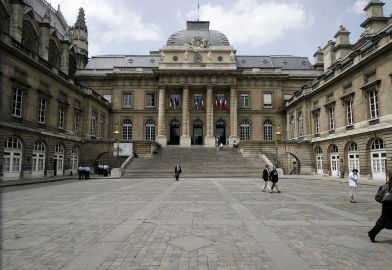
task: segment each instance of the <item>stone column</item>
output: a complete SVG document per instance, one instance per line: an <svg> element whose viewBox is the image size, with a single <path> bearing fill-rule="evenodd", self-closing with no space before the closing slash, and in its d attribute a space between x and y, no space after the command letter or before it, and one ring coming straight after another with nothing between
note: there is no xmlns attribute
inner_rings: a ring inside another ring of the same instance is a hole
<svg viewBox="0 0 392 270"><path fill-rule="evenodd" d="M208 85L207 87L207 91L206 110L206 131L205 142L205 146L210 147L214 147L215 145L215 140L213 132L213 123L214 119L213 114L213 108L212 85Z"/></svg>
<svg viewBox="0 0 392 270"><path fill-rule="evenodd" d="M186 85L183 87L182 104L182 135L180 139L180 145L183 146L187 146L185 147L191 146L191 139L189 135L189 87L190 86Z"/></svg>
<svg viewBox="0 0 392 270"><path fill-rule="evenodd" d="M166 111L165 102L165 87L163 86L159 86L159 91L158 110L158 135L156 139L156 140L162 147L166 147L167 145L166 130L166 124L165 109Z"/></svg>
<svg viewBox="0 0 392 270"><path fill-rule="evenodd" d="M11 7L11 15L10 20L11 18L10 25L10 34L16 41L21 42L22 40L22 30L23 24L24 10L25 4L23 0L12 0L10 1Z"/></svg>
<svg viewBox="0 0 392 270"><path fill-rule="evenodd" d="M238 133L237 113L237 94L236 87L235 85L231 85L230 92L230 130L229 145L231 148L234 144L239 142Z"/></svg>
<svg viewBox="0 0 392 270"><path fill-rule="evenodd" d="M39 24L40 28L41 37L40 38L40 44L39 53L40 57L41 57L47 61L48 61L49 42L50 24L49 22L43 22Z"/></svg>
<svg viewBox="0 0 392 270"><path fill-rule="evenodd" d="M69 61L70 47L70 43L68 39L66 39L61 41L61 46L62 50L61 55L61 67L60 67L62 72L68 75L69 67Z"/></svg>

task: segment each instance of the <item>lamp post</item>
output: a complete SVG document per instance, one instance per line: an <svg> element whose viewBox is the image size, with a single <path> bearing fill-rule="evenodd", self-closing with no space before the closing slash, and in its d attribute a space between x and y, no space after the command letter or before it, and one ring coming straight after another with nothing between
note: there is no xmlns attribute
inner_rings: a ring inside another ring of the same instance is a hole
<svg viewBox="0 0 392 270"><path fill-rule="evenodd" d="M117 148L116 154L117 160L116 160L117 162L117 168L119 168L120 167L119 162L119 135L120 133L118 125L118 119L117 121L116 119L113 133L114 135L115 140L116 138Z"/></svg>
<svg viewBox="0 0 392 270"><path fill-rule="evenodd" d="M276 158L275 165L277 168L280 167L279 161L278 158L278 140L280 140L282 134L281 131L280 125L277 125L277 126L275 134L275 142Z"/></svg>

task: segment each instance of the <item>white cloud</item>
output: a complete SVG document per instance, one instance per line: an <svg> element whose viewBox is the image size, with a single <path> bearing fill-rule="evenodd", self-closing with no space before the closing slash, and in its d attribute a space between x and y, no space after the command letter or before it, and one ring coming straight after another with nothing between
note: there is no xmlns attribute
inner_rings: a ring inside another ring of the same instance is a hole
<svg viewBox="0 0 392 270"><path fill-rule="evenodd" d="M138 14L126 7L124 2L117 0L106 1L104 0L51 0L52 6L57 7L57 4L61 4L60 8L69 25L73 25L77 17L79 7L83 7L85 11L87 25L91 31L89 31L89 44L99 44L99 46L90 46L89 54L94 55L104 53L101 48L110 48L113 42L120 45L125 45L128 43L138 41L157 41L162 40L160 27L152 23L145 22L142 16Z"/></svg>
<svg viewBox="0 0 392 270"><path fill-rule="evenodd" d="M201 5L200 10L200 20L207 20L211 21L211 29L215 29L225 33L232 44L248 44L261 46L268 43L272 43L282 37L289 31L294 31L307 26L312 23L312 19L305 11L303 7L295 3L284 3L268 2L260 3L255 0L238 0L230 7L226 8L219 5L215 5L210 3ZM195 10L187 14L188 19L195 19Z"/></svg>
<svg viewBox="0 0 392 270"><path fill-rule="evenodd" d="M353 6L348 7L348 11L357 14L363 14L364 11L363 10L365 6L366 6L369 1L370 0L356 0Z"/></svg>

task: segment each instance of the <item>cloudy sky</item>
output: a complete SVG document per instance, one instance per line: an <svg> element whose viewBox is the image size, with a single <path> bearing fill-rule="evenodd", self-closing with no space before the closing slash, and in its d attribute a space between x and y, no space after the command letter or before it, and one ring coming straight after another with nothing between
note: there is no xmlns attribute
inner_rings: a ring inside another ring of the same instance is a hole
<svg viewBox="0 0 392 270"><path fill-rule="evenodd" d="M363 31L359 25L365 20L365 14L363 8L369 0L200 0L200 20L210 20L210 29L218 30L224 33L240 55L288 55L307 56L313 62L313 54L319 46L324 46L336 33L340 25L344 25L351 33L350 40L355 42ZM150 50L159 50L166 42L168 37L174 32L186 28L186 20L197 20L197 0L56 0L47 0L55 7L59 5L69 25L75 24L79 6L85 9L89 38L89 56L108 54L148 54ZM384 15L390 15L392 11L392 0L382 0L387 3L384 7Z"/></svg>

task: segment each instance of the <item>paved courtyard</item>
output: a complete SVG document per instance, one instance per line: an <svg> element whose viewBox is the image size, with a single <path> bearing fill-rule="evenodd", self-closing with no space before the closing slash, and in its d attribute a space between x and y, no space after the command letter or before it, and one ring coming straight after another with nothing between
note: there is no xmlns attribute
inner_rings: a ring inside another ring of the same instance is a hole
<svg viewBox="0 0 392 270"><path fill-rule="evenodd" d="M283 192L279 194L261 193L259 179L196 179L186 178L179 182L168 179L104 179L84 181L68 181L2 188L1 221L1 269L17 270L30 269L246 269L308 270L365 269L392 269L392 232L384 229L377 238L378 243L371 243L367 237L367 233L380 213L381 206L373 200L376 186L361 186L357 204L349 203L346 183L315 180L282 179L279 183Z"/></svg>

